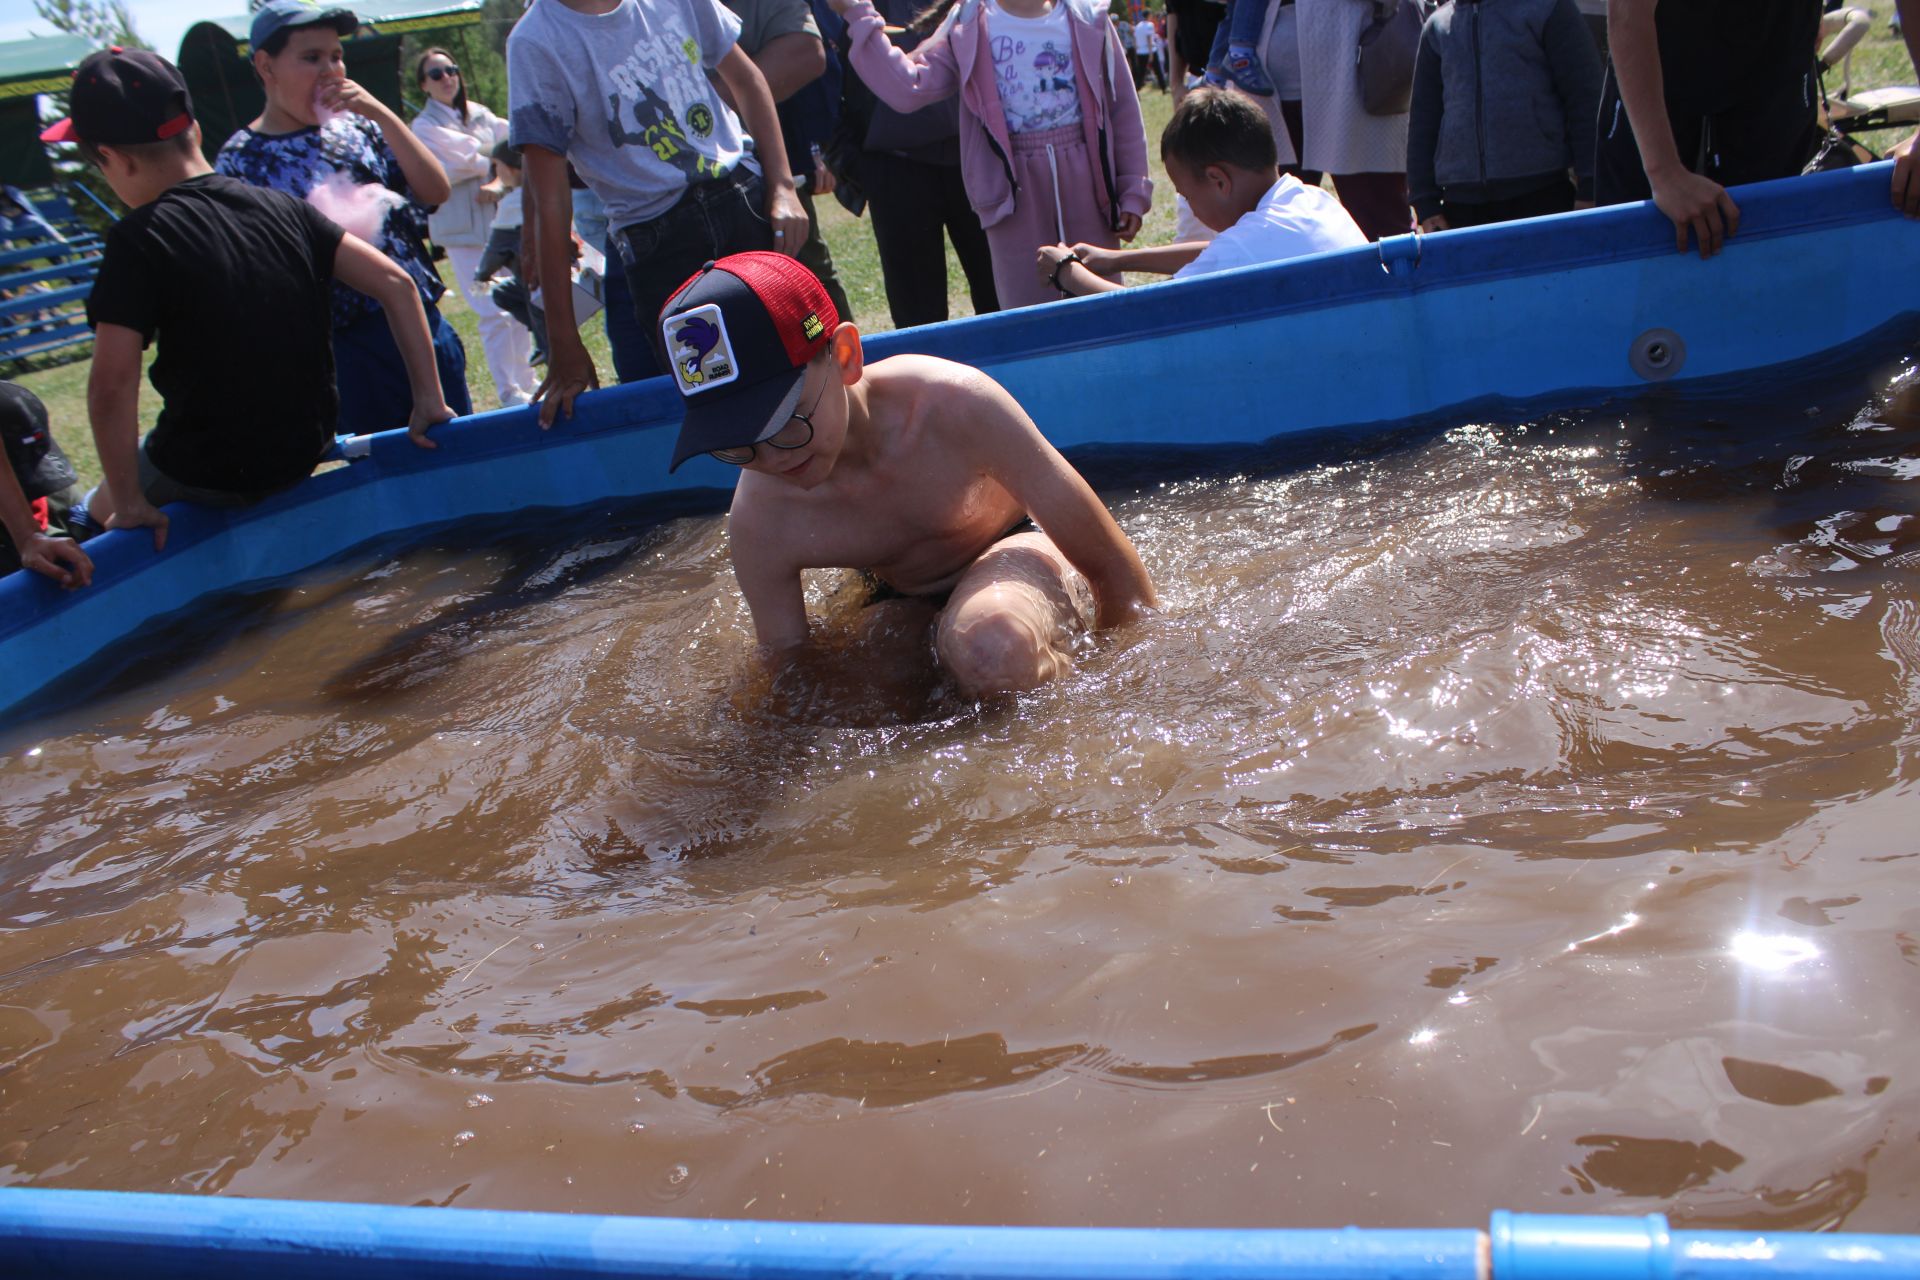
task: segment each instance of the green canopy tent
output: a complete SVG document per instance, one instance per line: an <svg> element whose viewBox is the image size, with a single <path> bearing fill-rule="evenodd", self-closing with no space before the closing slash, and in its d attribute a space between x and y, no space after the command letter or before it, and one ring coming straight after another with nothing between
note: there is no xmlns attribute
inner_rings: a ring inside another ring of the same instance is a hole
<svg viewBox="0 0 1920 1280"><path fill-rule="evenodd" d="M69 89L73 70L92 49L88 41L78 36L52 35L0 43L0 183L26 188L45 186L53 181L54 171L48 155L38 136L42 128L37 107L37 95Z"/></svg>
<svg viewBox="0 0 1920 1280"><path fill-rule="evenodd" d="M259 115L265 99L251 67L250 14L201 22L189 29L183 39L177 62L188 84L202 131L204 149L210 158L236 129ZM375 0L351 6L363 24L360 33L345 42L346 73L398 113L406 115L399 64L401 37L414 32L468 26L481 22L483 0Z"/></svg>

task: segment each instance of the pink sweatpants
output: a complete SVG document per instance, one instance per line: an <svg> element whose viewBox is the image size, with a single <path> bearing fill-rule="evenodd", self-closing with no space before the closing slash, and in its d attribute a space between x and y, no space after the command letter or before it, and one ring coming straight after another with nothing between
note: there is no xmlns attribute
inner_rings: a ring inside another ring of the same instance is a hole
<svg viewBox="0 0 1920 1280"><path fill-rule="evenodd" d="M1100 207L1099 188L1101 181L1078 124L1049 130L1012 135L1011 164L1018 187L1013 211L1002 221L985 229L991 252L996 291L1003 309L1056 300L1062 295L1047 285L1036 269L1037 250L1044 244L1084 242L1111 248L1119 243Z"/></svg>

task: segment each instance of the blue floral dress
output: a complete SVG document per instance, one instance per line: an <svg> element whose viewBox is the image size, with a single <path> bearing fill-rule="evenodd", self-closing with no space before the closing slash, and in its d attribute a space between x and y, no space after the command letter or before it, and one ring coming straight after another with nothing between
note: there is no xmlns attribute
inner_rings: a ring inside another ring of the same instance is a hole
<svg viewBox="0 0 1920 1280"><path fill-rule="evenodd" d="M407 202L388 211L375 246L406 270L420 289L425 307L431 308L446 290L424 248L429 212L414 199L399 163L376 123L356 115L344 114L324 125L271 136L243 126L224 143L216 162L215 171L252 185L281 191L301 199L335 174L347 174L355 185L380 185L406 198ZM341 330L380 311L377 301L336 282L332 306L334 329Z"/></svg>

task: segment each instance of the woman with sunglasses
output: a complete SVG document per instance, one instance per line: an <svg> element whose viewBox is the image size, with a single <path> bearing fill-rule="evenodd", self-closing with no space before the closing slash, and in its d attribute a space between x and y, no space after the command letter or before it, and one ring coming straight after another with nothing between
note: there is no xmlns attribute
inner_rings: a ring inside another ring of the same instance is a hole
<svg viewBox="0 0 1920 1280"><path fill-rule="evenodd" d="M416 83L428 100L411 124L412 131L443 166L452 185L451 195L430 215L431 240L445 250L450 271L475 315L487 362L502 406L526 404L537 383L530 364L531 334L492 303L491 284L474 279L502 190L490 184L492 152L507 136L507 123L483 105L469 100L460 69L448 51L435 46L424 51L415 64Z"/></svg>

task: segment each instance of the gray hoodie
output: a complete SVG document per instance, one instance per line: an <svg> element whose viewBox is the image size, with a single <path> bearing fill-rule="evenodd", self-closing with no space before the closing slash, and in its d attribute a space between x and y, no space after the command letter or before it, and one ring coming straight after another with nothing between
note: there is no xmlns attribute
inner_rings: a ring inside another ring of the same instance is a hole
<svg viewBox="0 0 1920 1280"><path fill-rule="evenodd" d="M1409 118L1408 195L1420 220L1440 212L1441 199L1469 204L1504 199L1539 189L1570 169L1575 172L1580 199L1591 199L1601 66L1595 46L1573 0L1454 0L1438 9L1422 29Z"/></svg>

